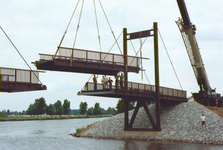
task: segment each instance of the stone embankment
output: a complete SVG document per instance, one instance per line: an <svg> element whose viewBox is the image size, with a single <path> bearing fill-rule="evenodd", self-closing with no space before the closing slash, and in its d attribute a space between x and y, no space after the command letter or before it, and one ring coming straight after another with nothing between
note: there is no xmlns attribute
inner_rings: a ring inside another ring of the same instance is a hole
<svg viewBox="0 0 223 150"><path fill-rule="evenodd" d="M163 133L161 136L126 136L123 134L124 124L124 114L122 113L102 121L98 122L88 129L80 134L81 137L101 138L106 139L116 139L125 140L129 139L136 140L159 141L170 141L183 142L194 143L217 144L223 144L223 118L201 105L195 102L188 102L186 103L182 103L174 106L164 107L161 108L161 126ZM145 128L152 127L148 120L144 108L140 108L134 123L132 127L139 128ZM202 131L201 125L198 121L203 112L208 120L207 125L208 129ZM154 118L155 110L155 105L148 105L149 109ZM129 111L129 120L132 115L134 111Z"/></svg>

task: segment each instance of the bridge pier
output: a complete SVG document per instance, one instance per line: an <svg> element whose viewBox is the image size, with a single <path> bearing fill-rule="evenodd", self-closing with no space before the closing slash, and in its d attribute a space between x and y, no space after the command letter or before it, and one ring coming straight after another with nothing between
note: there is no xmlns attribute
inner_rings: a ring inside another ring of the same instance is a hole
<svg viewBox="0 0 223 150"><path fill-rule="evenodd" d="M161 131L160 116L160 96L159 73L159 62L158 43L158 29L156 21L155 23L154 21L153 28L154 26L153 30L142 31L133 33L127 33L127 29L125 27L123 30L123 53L125 57L124 58L124 63L125 69L124 73L125 77L125 81L128 81L128 74L127 57L126 59L127 53L127 40L130 40L142 38L153 36L154 38L154 54L155 74L155 89L156 109L156 124L155 122L146 104L146 102L149 100L137 101L137 105L135 109L132 117L130 122L129 123L128 116L128 103L129 103L128 99L125 98L124 100L125 106L125 130L133 130L132 126L134 122L136 116L141 105L143 106L152 126L153 129L151 130L157 131ZM127 87L126 83L125 86L126 87ZM129 36L129 38L126 37ZM142 129L145 130L147 129Z"/></svg>
<svg viewBox="0 0 223 150"><path fill-rule="evenodd" d="M161 131L159 127L160 126L156 126L159 124L157 124L152 116L152 115L149 109L148 110L147 102L148 102L147 100L143 100L137 101L137 104L135 108L132 117L131 115L131 119L129 122L129 115L128 111L129 102L132 102L127 99L124 99L125 111L125 126L124 130L127 131ZM141 106L143 107L152 126L152 128L133 128L133 124L137 115L138 111Z"/></svg>

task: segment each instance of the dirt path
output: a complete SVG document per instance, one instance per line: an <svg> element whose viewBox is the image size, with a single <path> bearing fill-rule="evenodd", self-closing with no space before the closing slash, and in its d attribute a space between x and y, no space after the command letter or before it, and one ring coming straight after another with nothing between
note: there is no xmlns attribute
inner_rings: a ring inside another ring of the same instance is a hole
<svg viewBox="0 0 223 150"><path fill-rule="evenodd" d="M206 106L207 108L220 116L223 117L223 107L218 107Z"/></svg>

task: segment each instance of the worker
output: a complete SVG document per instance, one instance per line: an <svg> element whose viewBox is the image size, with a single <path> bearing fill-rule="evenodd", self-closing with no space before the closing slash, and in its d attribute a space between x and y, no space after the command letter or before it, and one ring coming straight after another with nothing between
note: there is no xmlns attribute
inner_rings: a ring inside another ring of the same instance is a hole
<svg viewBox="0 0 223 150"><path fill-rule="evenodd" d="M102 76L101 82L103 86L103 89L105 89L105 76Z"/></svg>
<svg viewBox="0 0 223 150"><path fill-rule="evenodd" d="M112 83L113 81L110 76L108 80L109 85L109 89L112 89Z"/></svg>
<svg viewBox="0 0 223 150"><path fill-rule="evenodd" d="M106 90L108 87L108 78L105 74L104 82Z"/></svg>
<svg viewBox="0 0 223 150"><path fill-rule="evenodd" d="M201 121L202 125L202 129L203 131L203 127L204 125L206 130L207 129L207 125L206 124L207 120L204 114L202 112L202 115L199 120L200 123Z"/></svg>
<svg viewBox="0 0 223 150"><path fill-rule="evenodd" d="M123 72L122 74L121 72L120 79L120 84L121 90L123 88L124 76Z"/></svg>
<svg viewBox="0 0 223 150"><path fill-rule="evenodd" d="M103 77L102 75L102 80L101 80L103 85L103 89L106 89L108 84L108 79L105 74Z"/></svg>
<svg viewBox="0 0 223 150"><path fill-rule="evenodd" d="M119 76L117 76L119 75L115 76L115 84L117 90L118 88L119 80Z"/></svg>
<svg viewBox="0 0 223 150"><path fill-rule="evenodd" d="M93 80L94 86L94 90L97 90L97 81L98 75L94 74Z"/></svg>

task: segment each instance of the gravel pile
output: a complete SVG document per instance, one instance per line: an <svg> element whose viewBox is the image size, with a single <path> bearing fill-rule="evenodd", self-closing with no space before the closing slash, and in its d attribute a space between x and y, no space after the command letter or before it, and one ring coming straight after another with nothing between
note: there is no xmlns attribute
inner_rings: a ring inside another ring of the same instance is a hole
<svg viewBox="0 0 223 150"><path fill-rule="evenodd" d="M185 103L182 103L174 106L164 107L161 108L161 125L162 131L164 131L163 135L159 136L129 136L127 137L122 134L124 127L124 113L117 115L97 123L90 128L86 131L81 133L81 137L103 138L106 139L125 139L142 140L165 141L172 141L194 143L219 144L223 144L223 118L214 113L203 106L195 102L189 102ZM132 127L139 128L146 128L151 127L149 120L144 110L144 108L140 108L134 123ZM208 128L207 130L201 130L201 123L198 123L198 120L203 112L208 120L207 124ZM148 105L149 109L155 119L155 105ZM131 117L134 111L129 111L129 120Z"/></svg>

